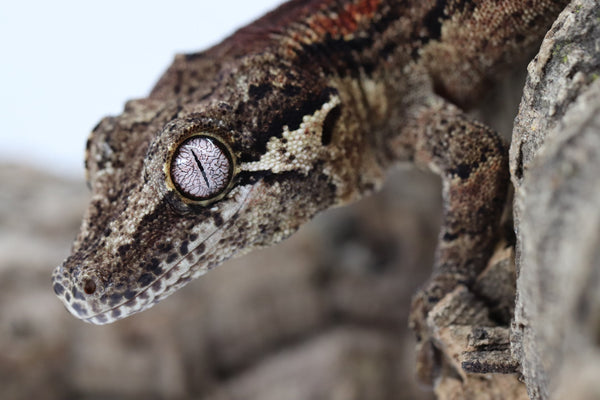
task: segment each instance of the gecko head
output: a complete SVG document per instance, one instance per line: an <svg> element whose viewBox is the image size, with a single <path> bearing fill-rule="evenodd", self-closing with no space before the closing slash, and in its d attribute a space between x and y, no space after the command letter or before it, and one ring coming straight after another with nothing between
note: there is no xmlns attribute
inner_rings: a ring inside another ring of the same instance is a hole
<svg viewBox="0 0 600 400"><path fill-rule="evenodd" d="M72 314L88 322L99 324L109 323L150 307L190 281L235 255L275 243L287 237L321 210L339 202L339 180L330 161L339 155L324 147L332 141L331 115L339 116L340 99L334 91L328 91L316 101L313 97L310 109L280 102L271 115L255 115L255 119L239 117L240 121L223 119L223 107L206 107L203 113L181 113L175 102L144 100L130 102L120 117L104 119L95 129L88 142L86 165L92 197L70 255L53 273L53 289ZM267 118L265 126L243 124L260 117ZM291 114L297 122L289 123Z"/></svg>

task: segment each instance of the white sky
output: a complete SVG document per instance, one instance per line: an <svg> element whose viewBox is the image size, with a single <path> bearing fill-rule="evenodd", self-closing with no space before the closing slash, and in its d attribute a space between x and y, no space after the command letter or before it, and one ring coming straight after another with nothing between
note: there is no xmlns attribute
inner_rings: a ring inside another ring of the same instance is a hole
<svg viewBox="0 0 600 400"><path fill-rule="evenodd" d="M159 77L171 62L176 53L197 51L217 42L235 30L275 7L282 0L210 0L180 1L107 0L100 2L74 1L38 1L6 1L0 9L0 115L2 123L0 133L0 162L13 161L26 162L62 175L83 178L83 155L85 142L90 131L103 116L119 114L126 100L146 96Z"/></svg>

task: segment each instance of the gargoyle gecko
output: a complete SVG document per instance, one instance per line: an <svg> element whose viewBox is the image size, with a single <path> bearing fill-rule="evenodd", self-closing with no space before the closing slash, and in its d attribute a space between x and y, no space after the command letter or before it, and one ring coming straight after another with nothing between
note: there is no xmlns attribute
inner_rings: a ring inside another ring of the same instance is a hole
<svg viewBox="0 0 600 400"><path fill-rule="evenodd" d="M533 47L565 4L564 0L507 0L503 1L425 0L291 0L206 51L178 56L147 98L129 101L121 115L103 119L94 129L87 142L86 159L87 180L93 195L71 254L53 273L53 289L72 314L90 323L106 324L146 309L229 258L285 239L321 210L354 201L379 187L388 167L405 160L440 174L443 184L443 219L432 278L413 302L413 324L421 340L428 340L421 323L430 307L458 284L469 285L486 264L494 243L508 183L506 146L492 130L468 117L461 109L478 101L501 70Z"/></svg>

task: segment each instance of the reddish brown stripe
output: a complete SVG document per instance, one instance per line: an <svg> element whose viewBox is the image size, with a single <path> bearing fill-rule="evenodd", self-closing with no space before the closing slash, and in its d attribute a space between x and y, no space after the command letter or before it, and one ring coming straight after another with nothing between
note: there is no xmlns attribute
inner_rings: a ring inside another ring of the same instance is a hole
<svg viewBox="0 0 600 400"><path fill-rule="evenodd" d="M356 3L345 4L342 10L336 13L320 12L307 19L306 23L311 30L322 38L327 34L334 38L345 37L356 32L362 22L373 18L377 9L382 0L362 0Z"/></svg>

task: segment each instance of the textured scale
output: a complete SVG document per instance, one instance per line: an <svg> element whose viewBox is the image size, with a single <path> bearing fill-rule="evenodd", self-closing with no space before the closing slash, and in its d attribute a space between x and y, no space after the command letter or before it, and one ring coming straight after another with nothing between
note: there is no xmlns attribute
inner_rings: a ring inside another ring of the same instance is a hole
<svg viewBox="0 0 600 400"><path fill-rule="evenodd" d="M285 4L206 51L178 56L147 98L129 101L121 115L103 119L89 136L86 154L87 176L93 195L71 254L53 273L54 290L74 316L96 324L109 323L149 307L232 256L281 241L322 210L355 200L378 188L389 166L405 160L438 173L443 181L444 215L432 280L415 299L412 321L422 343L428 339L420 324L433 304L459 283L469 284L486 263L496 236L496 228L505 198L508 176L505 146L493 131L467 117L459 108L477 102L501 69L533 48L566 1L536 0L481 1L295 0Z"/></svg>

